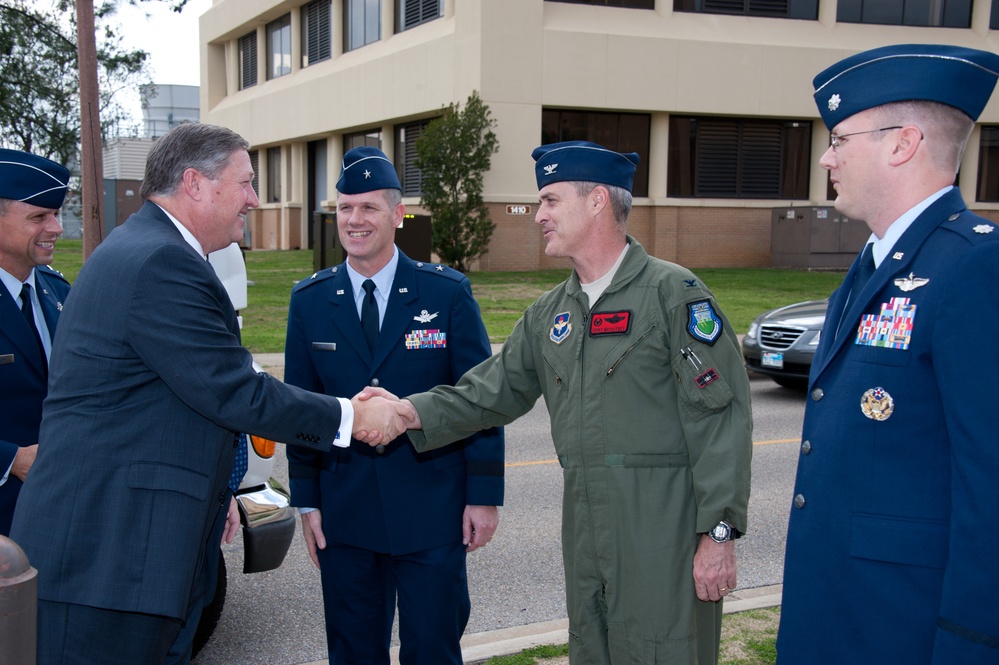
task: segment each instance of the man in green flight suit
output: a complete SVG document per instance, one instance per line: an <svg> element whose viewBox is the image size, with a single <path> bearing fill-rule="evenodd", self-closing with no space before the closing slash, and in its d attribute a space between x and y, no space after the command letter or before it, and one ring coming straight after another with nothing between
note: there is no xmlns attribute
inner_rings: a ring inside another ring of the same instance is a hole
<svg viewBox="0 0 999 665"><path fill-rule="evenodd" d="M574 270L567 280L529 306L500 352L467 372L458 383L407 397L413 406L410 438L418 451L442 446L485 428L506 424L527 413L542 394L550 414L552 437L564 475L562 536L569 624L570 661L575 665L716 664L721 625L721 599L737 585L734 539L745 532L750 481L752 419L748 383L736 337L709 290L687 269L652 257L626 232L637 154L619 154L592 143L575 141L542 146L534 151L540 205L536 220L544 235L547 256L568 257Z"/></svg>

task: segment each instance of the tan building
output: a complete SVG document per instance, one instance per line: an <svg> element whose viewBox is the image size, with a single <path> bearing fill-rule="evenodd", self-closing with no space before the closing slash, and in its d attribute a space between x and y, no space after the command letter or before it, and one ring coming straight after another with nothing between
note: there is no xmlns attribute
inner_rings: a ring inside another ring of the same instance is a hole
<svg viewBox="0 0 999 665"><path fill-rule="evenodd" d="M312 211L331 207L342 153L359 144L379 145L396 162L409 211L419 213L419 179L413 143L422 126L451 102L464 102L475 89L492 111L500 146L485 180L484 194L496 226L490 248L477 267L484 270L526 270L566 265L548 258L533 221L538 199L530 152L541 143L579 139L642 155L629 229L654 255L693 267L771 266L771 232L779 221L814 252L833 252L844 221L832 209L827 174L816 163L830 140L812 101L811 77L852 52L894 43L949 43L999 52L999 0L313 0L219 0L200 18L202 120L231 127L252 142L262 204L250 223L254 249L309 247ZM999 221L999 95L994 95L971 139L958 180L970 208Z"/></svg>

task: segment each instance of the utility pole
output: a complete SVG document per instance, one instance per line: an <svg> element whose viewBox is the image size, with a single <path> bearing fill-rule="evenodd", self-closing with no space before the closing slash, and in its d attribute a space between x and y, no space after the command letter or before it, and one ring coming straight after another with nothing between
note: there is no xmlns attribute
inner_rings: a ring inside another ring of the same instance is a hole
<svg viewBox="0 0 999 665"><path fill-rule="evenodd" d="M103 168L96 44L93 0L76 0L78 35L78 59L80 90L81 130L81 180L83 240L84 260L93 252L103 239Z"/></svg>

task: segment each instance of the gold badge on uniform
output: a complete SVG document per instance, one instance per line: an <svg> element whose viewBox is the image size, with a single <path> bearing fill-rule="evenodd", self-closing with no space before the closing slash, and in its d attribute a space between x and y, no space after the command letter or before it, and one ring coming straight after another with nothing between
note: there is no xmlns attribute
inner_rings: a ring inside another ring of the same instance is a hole
<svg viewBox="0 0 999 665"><path fill-rule="evenodd" d="M867 390L863 395L861 401L861 409L866 417L878 421L883 421L888 419L892 415L894 408L893 398L882 387L878 387Z"/></svg>

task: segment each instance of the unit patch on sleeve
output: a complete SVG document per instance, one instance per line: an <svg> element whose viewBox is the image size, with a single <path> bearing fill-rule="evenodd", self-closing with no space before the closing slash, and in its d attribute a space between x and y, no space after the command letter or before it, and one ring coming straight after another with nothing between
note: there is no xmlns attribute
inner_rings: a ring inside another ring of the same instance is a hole
<svg viewBox="0 0 999 665"><path fill-rule="evenodd" d="M557 344L561 344L569 335L572 329L572 325L569 321L571 314L570 312L564 312L556 315L549 335L550 339Z"/></svg>
<svg viewBox="0 0 999 665"><path fill-rule="evenodd" d="M723 330L723 322L714 310L709 300L703 300L687 304L689 317L687 329L690 335L695 339L712 346L721 335Z"/></svg>
<svg viewBox="0 0 999 665"><path fill-rule="evenodd" d="M627 334L630 329L630 319L632 312L628 310L611 312L600 312L592 314L589 332L590 336L610 335Z"/></svg>

